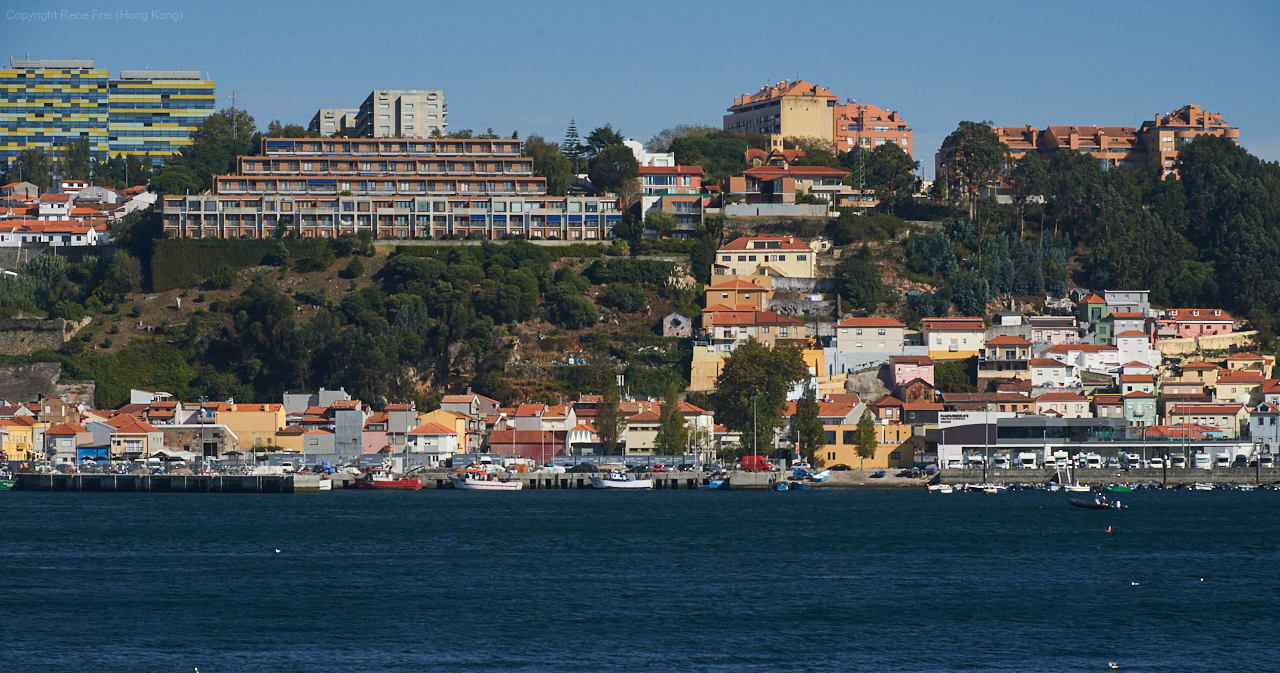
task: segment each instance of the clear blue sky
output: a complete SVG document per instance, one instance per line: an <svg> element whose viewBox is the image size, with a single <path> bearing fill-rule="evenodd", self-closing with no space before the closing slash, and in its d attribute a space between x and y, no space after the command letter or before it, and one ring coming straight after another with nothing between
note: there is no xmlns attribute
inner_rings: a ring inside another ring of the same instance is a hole
<svg viewBox="0 0 1280 673"><path fill-rule="evenodd" d="M220 108L229 105L232 89L262 128L273 118L305 125L319 107L356 107L372 89L443 89L449 104L449 128L537 134L559 140L572 117L582 132L606 123L641 141L680 122L718 125L732 98L778 80L799 78L830 88L837 95L899 111L916 132L916 157L931 176L935 149L960 120L991 120L1000 125L1096 124L1132 125L1192 102L1224 115L1250 153L1280 161L1280 3L1273 0L1207 2L984 2L892 3L831 0L823 3L740 2L341 2L280 3L259 1L92 3L69 0L60 3L9 1L0 12L0 40L9 58L95 58L100 69L202 69L217 81ZM116 11L121 5L144 14L181 12L180 20L126 18L19 21L12 13Z"/></svg>

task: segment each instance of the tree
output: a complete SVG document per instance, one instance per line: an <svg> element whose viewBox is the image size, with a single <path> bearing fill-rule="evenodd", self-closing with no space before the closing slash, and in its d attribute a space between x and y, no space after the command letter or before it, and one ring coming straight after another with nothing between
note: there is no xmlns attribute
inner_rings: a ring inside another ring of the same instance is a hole
<svg viewBox="0 0 1280 673"><path fill-rule="evenodd" d="M202 188L200 177L189 167L182 165L173 165L164 167L149 183L152 190L162 195L180 195L201 192Z"/></svg>
<svg viewBox="0 0 1280 673"><path fill-rule="evenodd" d="M919 162L912 159L910 155L899 147L896 143L885 143L871 152L869 166L870 184L878 193L880 203L886 206L886 211L892 215L896 203L902 198L910 198L910 193L916 181L914 172L919 166Z"/></svg>
<svg viewBox="0 0 1280 673"><path fill-rule="evenodd" d="M619 447L619 440L626 424L626 419L619 406L619 393L616 381L611 378L597 407L594 422L596 433L600 441L604 455L612 455Z"/></svg>
<svg viewBox="0 0 1280 673"><path fill-rule="evenodd" d="M109 272L117 292L124 293L140 291L143 277L140 261L125 251L121 250L116 252L112 259Z"/></svg>
<svg viewBox="0 0 1280 673"><path fill-rule="evenodd" d="M856 307L870 311L875 309L877 295L881 289L881 281L879 269L867 259L851 256L838 263L834 273L840 297Z"/></svg>
<svg viewBox="0 0 1280 673"><path fill-rule="evenodd" d="M978 200L982 189L998 177L1005 166L1009 147L999 140L990 123L962 121L956 130L945 139L941 151L944 166L951 174L960 179L969 198L969 219L978 221Z"/></svg>
<svg viewBox="0 0 1280 673"><path fill-rule="evenodd" d="M674 230L676 226L675 218L672 214L655 208L647 213L645 217L645 224L647 228L659 231L667 231Z"/></svg>
<svg viewBox="0 0 1280 673"><path fill-rule="evenodd" d="M92 157L89 137L82 137L67 145L65 153L66 161L64 173L67 179L87 180L91 177Z"/></svg>
<svg viewBox="0 0 1280 673"><path fill-rule="evenodd" d="M619 144L607 146L589 161L588 176L596 190L600 192L616 192L624 185L638 178L639 174L638 164L632 151L625 146Z"/></svg>
<svg viewBox="0 0 1280 673"><path fill-rule="evenodd" d="M40 148L28 148L19 153L10 165L6 174L6 183L11 182L25 181L35 185L43 191L49 189L51 185L52 161Z"/></svg>
<svg viewBox="0 0 1280 673"><path fill-rule="evenodd" d="M796 404L796 410L792 420L790 440L798 448L800 455L812 464L817 464L817 451L826 445L826 433L822 422L819 416L820 408L816 400L816 386L810 379L805 386L803 394Z"/></svg>
<svg viewBox="0 0 1280 673"><path fill-rule="evenodd" d="M274 120L269 123L265 137L272 137L295 138L321 137L318 132L310 132L303 126L296 124L283 124L278 120Z"/></svg>
<svg viewBox="0 0 1280 673"><path fill-rule="evenodd" d="M210 278L210 282L213 287L219 289L226 289L231 287L235 284L236 276L234 269L228 264L222 264L214 269Z"/></svg>
<svg viewBox="0 0 1280 673"><path fill-rule="evenodd" d="M548 195L562 196L567 193L572 173L573 164L562 152L559 146L546 142L541 136L531 135L524 144L524 155L533 159L534 175L546 178Z"/></svg>
<svg viewBox="0 0 1280 673"><path fill-rule="evenodd" d="M706 125L682 125L669 129L665 129L656 134L646 141L644 147L647 152L658 153L668 153L672 144L677 138L692 137L703 137L721 130L717 127Z"/></svg>
<svg viewBox="0 0 1280 673"><path fill-rule="evenodd" d="M353 279L363 276L365 269L363 264L358 257L352 257L346 269L348 277Z"/></svg>
<svg viewBox="0 0 1280 673"><path fill-rule="evenodd" d="M578 173L579 161L583 156L586 148L582 143L578 132L576 128L576 120L571 120L571 122L560 147L562 154L569 159L573 167L572 169L574 174Z"/></svg>
<svg viewBox="0 0 1280 673"><path fill-rule="evenodd" d="M198 144L202 143L223 146L229 146L241 144L247 144L256 131L256 125L253 117L243 109L227 108L212 114L205 118L197 129L191 136L194 143Z"/></svg>
<svg viewBox="0 0 1280 673"><path fill-rule="evenodd" d="M837 148L831 140L817 137L786 137L784 141L784 147L788 149L800 149L806 155L795 160L795 165L821 166L838 169L840 165Z"/></svg>
<svg viewBox="0 0 1280 673"><path fill-rule="evenodd" d="M587 136L585 148L586 155L591 158L595 158L606 149L615 146L623 146L625 139L621 133L612 129L611 125L606 124L605 126L596 128Z"/></svg>
<svg viewBox="0 0 1280 673"><path fill-rule="evenodd" d="M720 375L716 379L716 390L711 397L717 421L737 431L750 433L753 426L753 397L760 396L755 408L757 413L756 425L758 437L771 438L779 426L788 391L808 375L808 368L799 348L790 346L767 347L750 337L746 344L733 350L724 360Z"/></svg>
<svg viewBox="0 0 1280 673"><path fill-rule="evenodd" d="M673 382L668 386L661 410L658 431L654 441L654 450L663 455L679 455L684 453L688 437L683 415L681 411L677 385Z"/></svg>
<svg viewBox="0 0 1280 673"><path fill-rule="evenodd" d="M1020 236L1025 236L1025 207L1033 197L1044 197L1048 182L1047 164L1039 157L1038 152L1028 152L1015 163L1010 173L1010 184L1018 211L1018 220ZM1042 209L1042 231L1043 235L1043 207Z"/></svg>
<svg viewBox="0 0 1280 673"><path fill-rule="evenodd" d="M860 461L860 470L866 458L875 458L877 443L876 431L872 415L868 410L864 410L862 417L858 423L856 433L856 448Z"/></svg>

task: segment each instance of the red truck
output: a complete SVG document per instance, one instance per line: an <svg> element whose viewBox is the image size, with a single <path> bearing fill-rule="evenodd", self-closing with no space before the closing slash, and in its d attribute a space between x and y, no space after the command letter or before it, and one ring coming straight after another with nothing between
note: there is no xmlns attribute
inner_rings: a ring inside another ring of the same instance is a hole
<svg viewBox="0 0 1280 673"><path fill-rule="evenodd" d="M774 466L763 456L756 455L752 456L743 456L741 460L741 469L745 471L754 472L767 471L772 470Z"/></svg>

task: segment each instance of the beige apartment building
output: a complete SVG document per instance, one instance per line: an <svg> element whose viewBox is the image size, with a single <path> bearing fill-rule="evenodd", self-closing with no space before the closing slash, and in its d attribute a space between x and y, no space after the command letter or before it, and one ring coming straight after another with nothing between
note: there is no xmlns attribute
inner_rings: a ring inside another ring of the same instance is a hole
<svg viewBox="0 0 1280 673"><path fill-rule="evenodd" d="M348 232L371 231L376 238L443 238L450 235L490 239L520 236L531 239L599 240L611 237L613 228L621 219L617 196L546 196L544 178L533 176L532 159L521 156L521 142L515 139L301 139L265 138L260 156L239 157L236 175L214 177L212 194L164 197L161 209L166 237L260 238L273 235L280 225L302 237L335 237Z"/></svg>
<svg viewBox="0 0 1280 673"><path fill-rule="evenodd" d="M856 145L872 150L887 143L896 143L910 155L914 147L912 130L896 111L887 111L879 107L847 100L843 103L828 89L811 84L802 79L764 87L756 93L736 97L723 118L723 129L731 131L776 134L786 137L815 137L833 142L838 151L847 151Z"/></svg>
<svg viewBox="0 0 1280 673"><path fill-rule="evenodd" d="M447 125L447 107L442 90L374 90L362 103L356 115L356 134L363 137L386 138L428 138L434 133L445 134Z"/></svg>

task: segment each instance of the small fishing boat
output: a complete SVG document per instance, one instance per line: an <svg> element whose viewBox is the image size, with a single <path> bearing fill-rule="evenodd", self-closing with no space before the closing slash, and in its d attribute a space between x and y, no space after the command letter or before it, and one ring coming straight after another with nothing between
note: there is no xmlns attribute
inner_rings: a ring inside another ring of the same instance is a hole
<svg viewBox="0 0 1280 673"><path fill-rule="evenodd" d="M319 481L319 491L328 491L332 490L332 479L326 478L321 478Z"/></svg>
<svg viewBox="0 0 1280 673"><path fill-rule="evenodd" d="M415 478L397 478L389 472L384 470L376 470L366 474L363 478L356 480L358 489L389 490L421 490L422 486L421 481Z"/></svg>
<svg viewBox="0 0 1280 673"><path fill-rule="evenodd" d="M0 479L0 491L8 491L13 489L16 484L16 480L8 479Z"/></svg>
<svg viewBox="0 0 1280 673"><path fill-rule="evenodd" d="M810 486L802 482L797 481L793 481L788 484L788 488L791 490L809 490Z"/></svg>
<svg viewBox="0 0 1280 673"><path fill-rule="evenodd" d="M1113 493L1118 492L1131 492L1134 490L1132 487L1123 485L1113 485L1103 488L1104 491Z"/></svg>
<svg viewBox="0 0 1280 673"><path fill-rule="evenodd" d="M467 468L464 472L453 474L449 477L454 489L461 490L517 491L522 489L523 483L518 480L512 480L506 481L498 479L495 474L472 468Z"/></svg>
<svg viewBox="0 0 1280 673"><path fill-rule="evenodd" d="M951 485L938 483L940 484L932 484L927 486L927 491L931 493L953 493L954 489Z"/></svg>
<svg viewBox="0 0 1280 673"><path fill-rule="evenodd" d="M612 488L617 489L653 489L653 480L649 478L641 479L618 470L610 471L606 477L594 476L590 477L593 488L600 489Z"/></svg>
<svg viewBox="0 0 1280 673"><path fill-rule="evenodd" d="M886 474L885 470L880 470L871 474L869 478L884 478Z"/></svg>
<svg viewBox="0 0 1280 673"><path fill-rule="evenodd" d="M725 478L713 478L708 480L708 484L698 486L699 490L729 490L729 479Z"/></svg>
<svg viewBox="0 0 1280 673"><path fill-rule="evenodd" d="M787 482L778 482L773 486L773 490L781 491L785 491L789 490Z"/></svg>
<svg viewBox="0 0 1280 673"><path fill-rule="evenodd" d="M1071 498L1068 503L1075 507L1079 508L1099 510L1108 509L1127 509L1127 507L1118 501L1108 501L1104 498L1100 498L1090 501L1081 499Z"/></svg>
<svg viewBox="0 0 1280 673"><path fill-rule="evenodd" d="M1214 485L1211 483L1194 483L1191 488L1196 491L1209 491L1214 490Z"/></svg>

